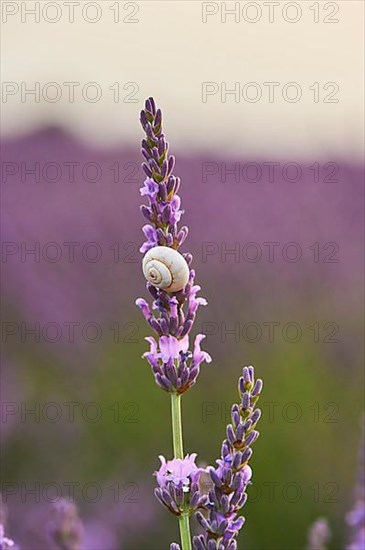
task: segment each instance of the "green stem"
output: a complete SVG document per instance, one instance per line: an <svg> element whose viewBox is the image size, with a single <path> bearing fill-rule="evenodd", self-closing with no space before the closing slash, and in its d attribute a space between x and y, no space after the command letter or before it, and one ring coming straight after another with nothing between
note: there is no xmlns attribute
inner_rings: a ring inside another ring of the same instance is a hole
<svg viewBox="0 0 365 550"><path fill-rule="evenodd" d="M181 405L181 394L172 393L171 396L172 425L173 437L173 443L174 457L176 458L183 459L183 445L182 428Z"/></svg>
<svg viewBox="0 0 365 550"><path fill-rule="evenodd" d="M183 444L182 427L181 404L181 394L171 393L171 400L172 424L174 457L180 459L184 458ZM179 522L180 534L182 550L192 550L189 519L189 511L185 508L184 511L179 517Z"/></svg>
<svg viewBox="0 0 365 550"><path fill-rule="evenodd" d="M190 550L192 549L191 542L190 527L189 518L189 513L183 513L179 518L179 522L180 534L182 550Z"/></svg>

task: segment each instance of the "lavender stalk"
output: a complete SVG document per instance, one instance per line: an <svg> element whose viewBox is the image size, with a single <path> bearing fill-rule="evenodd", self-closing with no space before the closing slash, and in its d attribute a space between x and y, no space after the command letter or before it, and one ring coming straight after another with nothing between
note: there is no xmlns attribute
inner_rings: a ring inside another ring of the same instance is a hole
<svg viewBox="0 0 365 550"><path fill-rule="evenodd" d="M9 538L4 535L4 527L2 523L0 523L0 550L16 550L16 548L13 540Z"/></svg>
<svg viewBox="0 0 365 550"><path fill-rule="evenodd" d="M364 441L365 425L364 427L365 416L362 417L362 442L360 450L359 471L357 483L355 491L355 503L352 510L347 514L346 521L351 530L351 536L349 544L346 546L346 550L363 550L365 547L365 473L365 456Z"/></svg>
<svg viewBox="0 0 365 550"><path fill-rule="evenodd" d="M0 493L0 550L18 550L18 546L15 545L14 541L5 535L5 529L7 522L8 510L6 506L3 501L2 495Z"/></svg>
<svg viewBox="0 0 365 550"><path fill-rule="evenodd" d="M328 541L330 540L331 532L327 520L324 518L318 518L311 526L308 533L308 543L307 550L326 550Z"/></svg>
<svg viewBox="0 0 365 550"><path fill-rule="evenodd" d="M195 384L203 361L211 362L210 356L199 347L204 335L199 333L195 339L193 351L189 351L189 335L192 329L198 307L206 304L206 300L196 296L201 287L194 285L195 273L191 268L192 256L188 253L180 254L178 250L187 237L188 227L179 225L183 212L180 208L181 202L179 195L180 180L172 174L176 159L168 153L168 144L162 131L162 115L151 97L146 102L140 118L146 137L142 141L142 151L145 161L142 166L147 177L141 190L141 195L147 197L148 205L141 205L142 215L150 222L142 228L146 238L140 250L144 254L143 269L147 282L147 288L153 299L152 308L142 297L135 301L148 323L157 335L157 339L150 337L146 338L150 345L150 351L143 354L150 364L157 384L163 390L171 394L172 423L174 459L166 463L165 457L160 457L162 464L160 469L156 474L159 485L155 492L158 499L173 513L179 517L180 535L183 550L191 550L189 517L205 499L199 495L198 482L200 472L195 463L195 455L187 455L184 459L181 411L181 395Z"/></svg>
<svg viewBox="0 0 365 550"><path fill-rule="evenodd" d="M48 536L60 550L81 550L82 546L83 525L78 515L78 511L74 503L65 499L61 499L53 505L51 518L48 524Z"/></svg>
<svg viewBox="0 0 365 550"><path fill-rule="evenodd" d="M196 516L205 533L193 539L194 550L235 550L237 546L236 537L245 522L244 517L238 515L239 510L243 507L247 499L246 490L252 475L252 470L248 464L253 452L251 447L258 437L260 433L255 429L262 412L255 407L262 389L262 380L254 378L254 367L244 367L238 384L240 403L233 405L231 409L231 422L227 427L227 437L222 443L221 458L217 460L218 468L212 467L208 469L210 475L212 487L208 494L208 501L205 507L207 514L197 511Z"/></svg>

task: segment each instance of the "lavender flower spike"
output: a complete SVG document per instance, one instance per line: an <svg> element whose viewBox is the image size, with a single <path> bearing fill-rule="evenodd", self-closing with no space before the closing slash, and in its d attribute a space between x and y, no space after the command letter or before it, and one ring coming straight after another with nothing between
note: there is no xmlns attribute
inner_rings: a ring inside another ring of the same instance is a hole
<svg viewBox="0 0 365 550"><path fill-rule="evenodd" d="M207 515L197 511L196 516L205 533L193 538L193 546L195 550L235 550L237 546L236 537L245 522L244 517L238 515L238 511L244 506L247 498L246 490L252 475L252 471L248 463L252 453L251 446L257 438L260 433L255 429L262 412L255 407L262 389L262 382L259 378L255 382L253 366L243 367L243 372L238 385L241 403L232 405L231 412L232 423L227 426L227 436L222 445L221 458L216 461L218 466L209 468L211 481L213 485L208 494L208 502L205 507Z"/></svg>
<svg viewBox="0 0 365 550"><path fill-rule="evenodd" d="M364 550L365 546L365 470L365 460L364 453L365 455L364 442L364 427L365 415L362 419L362 428L363 432L362 439L362 443L360 451L360 461L359 475L355 493L355 504L352 510L346 516L347 523L351 530L351 542L346 546L346 550Z"/></svg>
<svg viewBox="0 0 365 550"><path fill-rule="evenodd" d="M324 518L318 518L311 526L308 533L308 550L326 550L327 544L330 538L331 532L327 520Z"/></svg>
<svg viewBox="0 0 365 550"><path fill-rule="evenodd" d="M0 550L16 550L16 548L13 540L9 538L4 536L4 528L3 524L0 523Z"/></svg>
<svg viewBox="0 0 365 550"><path fill-rule="evenodd" d="M150 348L144 355L150 365L157 385L171 395L172 424L174 459L167 461L162 457L161 469L156 473L159 486L155 491L157 499L179 518L180 533L182 550L191 550L191 543L189 519L191 513L204 504L207 496L199 494L199 470L195 465L195 455L184 456L182 435L181 396L196 383L202 362L211 362L209 354L201 350L201 343L205 336L199 333L191 347L189 339L198 308L208 302L197 295L201 288L195 284L195 272L191 267L192 257L190 253L180 254L179 249L188 235L188 227L179 227L183 212L179 195L180 180L173 175L175 160L168 152L168 144L162 131L162 115L152 97L145 102L140 118L146 137L142 141L142 154L145 160L142 165L146 179L140 191L142 197L146 197L148 204L141 205L141 212L148 223L142 228L146 239L139 250L145 254L142 264L148 290L153 297L152 306L143 298L136 299L136 303L148 323L156 334L156 338L148 337ZM171 548L178 548L175 542Z"/></svg>
<svg viewBox="0 0 365 550"><path fill-rule="evenodd" d="M187 283L180 290L172 292L167 289L157 287L156 273L154 273L156 284L147 283L147 287L153 298L152 306L143 298L136 299L136 304L141 310L148 323L157 335L157 340L149 336L150 351L143 354L150 364L157 384L166 392L182 394L195 384L200 370L201 362L211 362L210 355L199 348L204 335L197 335L193 347L193 351L190 351L189 335L192 329L198 307L207 303L205 299L197 296L200 287L194 284L195 272L191 268L192 255L185 253L180 260L187 263ZM180 180L172 174L176 159L168 153L168 144L162 131L162 114L151 97L146 101L145 108L141 113L141 123L147 137L142 140L142 151L145 161L142 166L147 177L141 190L141 196L148 198L148 205L141 205L141 212L149 223L143 227L143 232L147 240L142 245L140 251L144 253L162 246L171 250L171 254L176 254L188 234L187 227L178 228L182 214L180 198L177 193L180 186Z"/></svg>
<svg viewBox="0 0 365 550"><path fill-rule="evenodd" d="M51 519L48 525L48 534L50 538L60 550L81 550L82 544L83 527L80 519L79 518L77 509L74 503L65 499L61 499L53 505Z"/></svg>

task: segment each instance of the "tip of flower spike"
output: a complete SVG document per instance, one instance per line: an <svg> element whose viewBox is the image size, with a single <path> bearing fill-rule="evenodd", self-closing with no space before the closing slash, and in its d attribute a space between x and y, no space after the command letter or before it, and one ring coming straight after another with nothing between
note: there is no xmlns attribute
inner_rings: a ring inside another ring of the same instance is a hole
<svg viewBox="0 0 365 550"><path fill-rule="evenodd" d="M146 101L145 103L146 109L150 111L151 112L155 115L156 111L156 106L155 101L153 97L149 97Z"/></svg>

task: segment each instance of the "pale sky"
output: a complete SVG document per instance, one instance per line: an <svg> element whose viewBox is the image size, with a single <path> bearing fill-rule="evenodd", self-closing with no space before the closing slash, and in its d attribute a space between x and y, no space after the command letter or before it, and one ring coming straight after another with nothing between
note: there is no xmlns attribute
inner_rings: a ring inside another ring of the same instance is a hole
<svg viewBox="0 0 365 550"><path fill-rule="evenodd" d="M202 2L191 0L120 2L105 0L94 2L81 1L2 2L2 131L5 136L22 134L44 125L60 125L88 141L103 147L140 140L138 114L145 98L152 94L164 111L166 133L175 146L190 152L222 150L240 154L296 157L340 155L361 158L363 145L364 92L363 39L364 2L360 1L315 2L304 0L297 2Z"/></svg>

